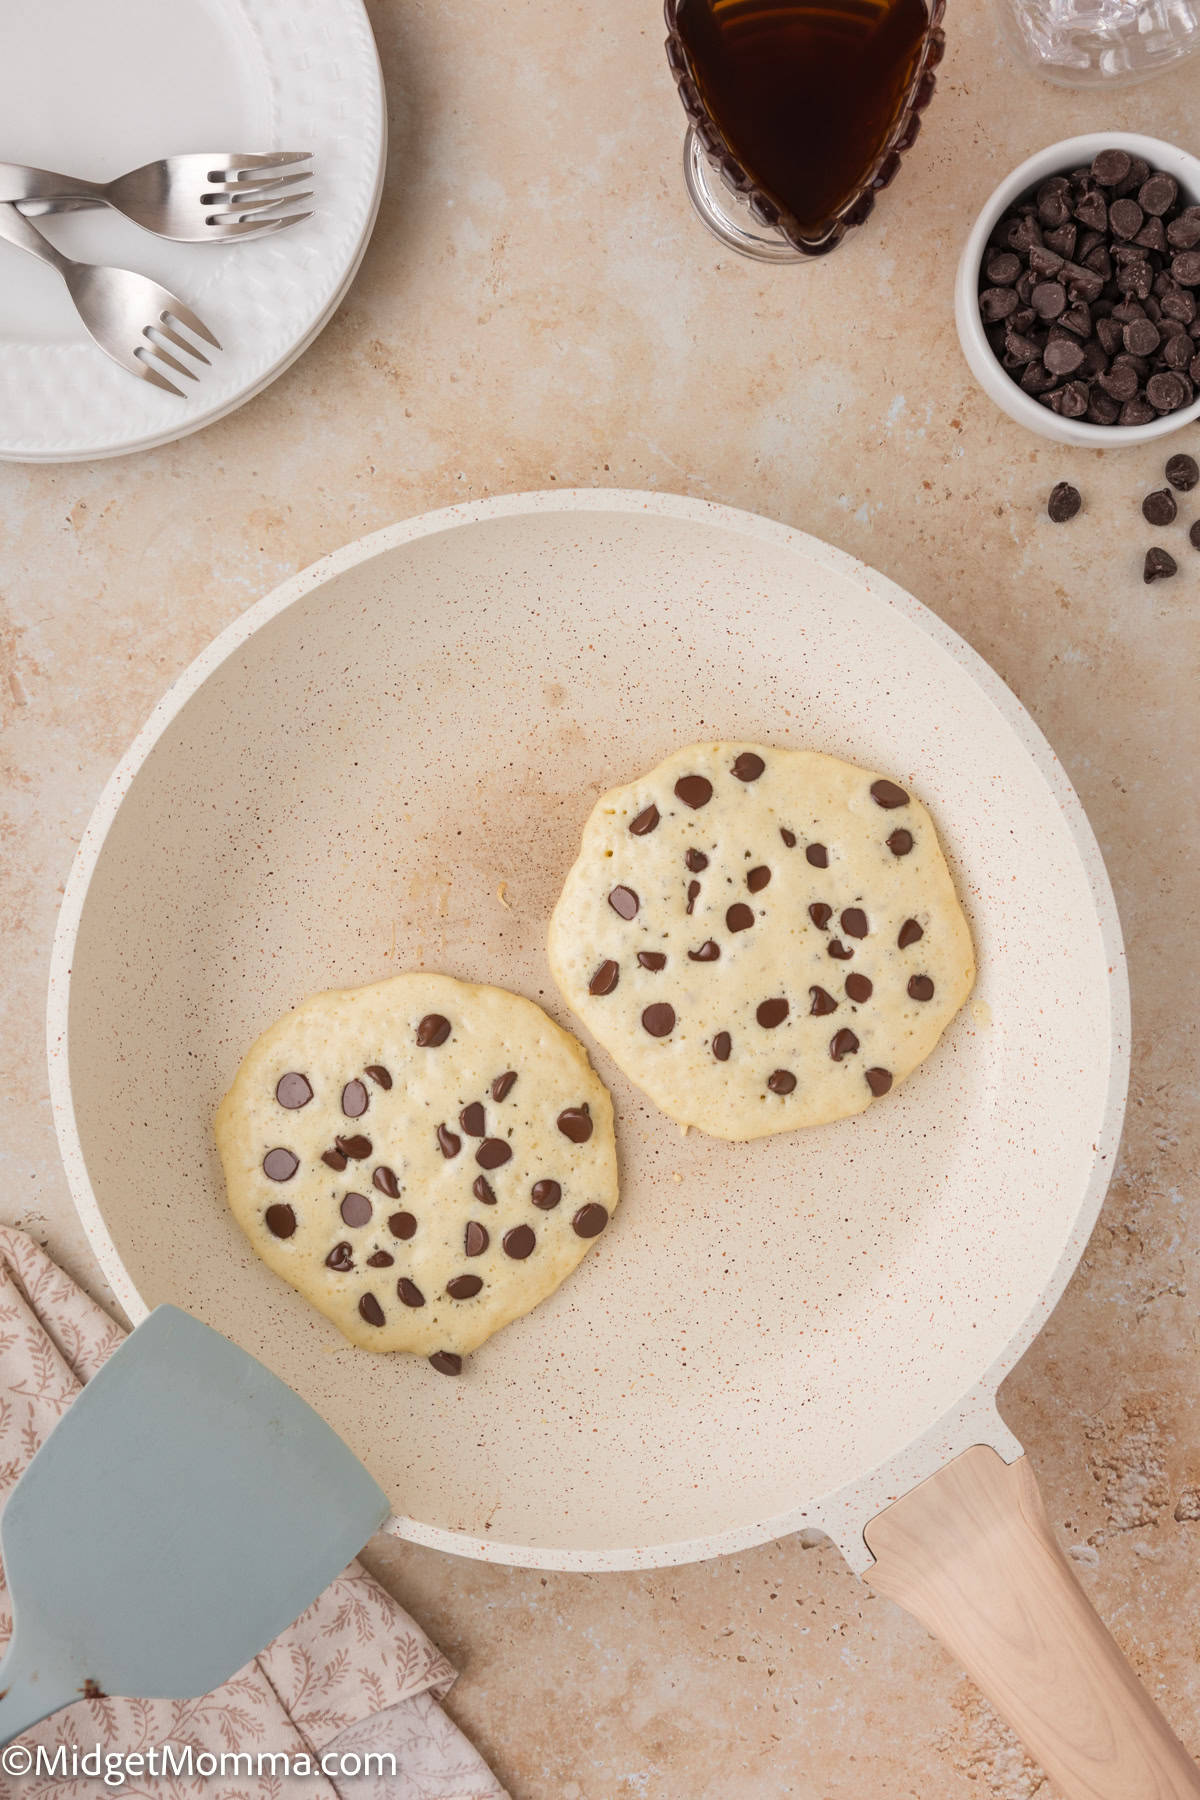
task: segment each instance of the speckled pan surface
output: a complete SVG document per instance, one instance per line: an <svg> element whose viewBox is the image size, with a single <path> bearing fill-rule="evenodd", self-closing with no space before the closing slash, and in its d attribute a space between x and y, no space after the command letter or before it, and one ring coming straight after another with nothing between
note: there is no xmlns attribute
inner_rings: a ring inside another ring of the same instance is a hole
<svg viewBox="0 0 1200 1800"><path fill-rule="evenodd" d="M503 497L412 520L345 549L283 586L222 635L165 697L103 794L68 885L55 948L49 1009L52 1099L74 1195L106 1272L134 1317L169 1298L226 1332L278 1371L337 1426L395 1499L398 1532L468 1555L581 1570L667 1563L730 1550L807 1524L825 1526L861 1568L863 1522L971 1441L1016 1450L993 1410L994 1388L1040 1327L1086 1242L1112 1167L1126 1086L1127 1000L1119 930L1100 856L1067 779L1020 705L959 638L884 578L796 531L729 509L669 496L603 491ZM934 1055L885 1106L831 1126L743 1145L680 1134L593 1048L617 1109L623 1203L610 1228L561 1292L503 1333L456 1384L412 1361L361 1354L257 1261L226 1211L210 1120L247 1043L304 995L420 966L515 988L569 1024L545 965L545 926L596 794L683 744L712 737L816 748L911 781L933 808L978 950L978 987Z"/></svg>

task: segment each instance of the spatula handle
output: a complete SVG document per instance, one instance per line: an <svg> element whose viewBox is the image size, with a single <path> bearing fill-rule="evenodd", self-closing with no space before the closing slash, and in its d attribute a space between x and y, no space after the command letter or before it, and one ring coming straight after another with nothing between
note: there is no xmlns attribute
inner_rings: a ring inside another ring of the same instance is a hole
<svg viewBox="0 0 1200 1800"><path fill-rule="evenodd" d="M1200 1771L1147 1694L1086 1597L1053 1535L1031 1468L1024 1456L1009 1465L990 1447L972 1448L871 1520L863 1535L876 1561L864 1579L920 1619L958 1659L1048 1774L1064 1800L1200 1800Z"/></svg>
<svg viewBox="0 0 1200 1800"><path fill-rule="evenodd" d="M31 1675L17 1647L11 1647L0 1665L0 1747L6 1746L49 1715L81 1697L79 1689L66 1683L47 1667ZM11 1767L6 1773L18 1775L23 1772Z"/></svg>

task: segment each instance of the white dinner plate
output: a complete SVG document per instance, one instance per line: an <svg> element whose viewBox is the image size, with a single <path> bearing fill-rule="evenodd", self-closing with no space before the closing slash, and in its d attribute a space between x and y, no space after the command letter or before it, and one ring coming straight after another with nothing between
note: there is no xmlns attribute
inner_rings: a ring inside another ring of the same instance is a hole
<svg viewBox="0 0 1200 1800"><path fill-rule="evenodd" d="M369 238L382 190L387 116L377 54L362 0L96 0L39 0L36 6L6 8L0 75L0 158L105 180L162 155L207 150L309 149L315 158L315 216L262 242L216 246L166 243L107 209L35 221L67 255L139 269L179 295L208 323L224 348L183 400L126 374L90 342L59 275L16 248L0 242L0 459L62 462L122 454L172 441L232 411L282 373L323 328L349 286Z"/></svg>

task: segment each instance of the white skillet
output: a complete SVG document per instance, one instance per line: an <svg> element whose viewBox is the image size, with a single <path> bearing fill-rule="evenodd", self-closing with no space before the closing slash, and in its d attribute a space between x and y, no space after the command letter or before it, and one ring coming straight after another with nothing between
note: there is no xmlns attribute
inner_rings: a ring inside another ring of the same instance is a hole
<svg viewBox="0 0 1200 1800"><path fill-rule="evenodd" d="M577 1570L627 1569L709 1557L807 1526L828 1530L851 1562L940 1631L1070 1796L1125 1800L1200 1793L1191 1765L1118 1656L1053 1545L1018 1445L996 1414L995 1390L1050 1313L1087 1241L1113 1167L1128 1072L1127 990L1119 926L1098 849L1066 776L1020 704L954 633L883 577L797 531L720 506L658 494L586 491L502 497L424 516L347 547L285 584L222 634L162 700L103 794L69 879L55 946L49 1009L51 1092L71 1185L102 1266L132 1318L165 1299L186 1307L267 1362L335 1424L393 1497L395 1533L476 1558ZM594 796L681 744L711 735L815 747L889 771L933 807L973 923L981 972L977 993L928 1065L867 1116L744 1147L679 1133L594 1052L619 1116L624 1200L614 1228L555 1299L484 1347L458 1383L434 1376L422 1361L357 1352L251 1254L227 1213L211 1137L211 1114L245 1047L266 1024L314 988L358 984L418 964L517 988L564 1018L544 961L545 923Z"/></svg>

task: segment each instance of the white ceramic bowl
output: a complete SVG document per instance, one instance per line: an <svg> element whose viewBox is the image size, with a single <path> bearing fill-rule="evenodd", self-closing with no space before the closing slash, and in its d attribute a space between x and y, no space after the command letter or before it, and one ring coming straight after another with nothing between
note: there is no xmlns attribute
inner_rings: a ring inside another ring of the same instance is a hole
<svg viewBox="0 0 1200 1800"><path fill-rule="evenodd" d="M1200 200L1200 159L1167 142L1136 133L1105 131L1066 139L1028 158L997 186L981 210L963 248L956 277L955 308L958 336L969 367L984 390L1011 418L1043 436L1065 444L1104 449L1123 448L1168 435L1200 417L1200 394L1190 405L1142 426L1106 426L1060 417L1025 392L998 361L984 333L978 306L978 278L983 254L992 229L1003 212L1024 193L1047 178L1091 162L1099 151L1117 146L1175 177L1187 198L1194 203Z"/></svg>

